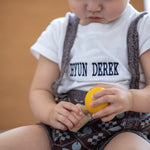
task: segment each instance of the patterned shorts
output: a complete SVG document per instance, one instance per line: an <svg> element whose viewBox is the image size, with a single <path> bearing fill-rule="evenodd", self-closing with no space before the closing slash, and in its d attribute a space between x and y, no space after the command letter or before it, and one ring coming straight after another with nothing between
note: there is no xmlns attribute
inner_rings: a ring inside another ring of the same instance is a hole
<svg viewBox="0 0 150 150"><path fill-rule="evenodd" d="M104 148L109 142L112 138L121 133L126 132L131 132L135 133L144 138L148 141L148 135L150 135L150 114L139 113L131 112L126 112L116 116L112 121L107 122L103 122L99 119L93 119L90 121L77 132L75 133L68 130L66 131L55 129L49 126L42 123L39 123L39 125L42 125L45 129L50 140L52 150L103 150ZM71 102L75 104L78 103L83 104L84 102L84 98L86 93L82 91L70 91L69 93L61 95L59 98L59 102L62 101L67 101Z"/></svg>
<svg viewBox="0 0 150 150"><path fill-rule="evenodd" d="M52 150L103 150L105 147L113 138L121 133L127 132L131 132L136 134L140 136L150 143L150 141L146 135L139 131L131 130L121 130L109 136L104 138L105 139L101 139L98 143L97 141L100 136L101 138L101 135L96 136L90 139L91 144L93 144L96 146L88 147L78 139L77 141L76 139L69 143L68 141L66 144L59 144L57 145L54 141L52 133L52 129L51 127L47 125L42 123L39 123L37 124L43 126L47 134L50 141L51 147ZM62 134L61 132L57 132L59 133L58 137L62 136L60 140L65 141L66 139L66 141L70 138L64 131L64 134Z"/></svg>

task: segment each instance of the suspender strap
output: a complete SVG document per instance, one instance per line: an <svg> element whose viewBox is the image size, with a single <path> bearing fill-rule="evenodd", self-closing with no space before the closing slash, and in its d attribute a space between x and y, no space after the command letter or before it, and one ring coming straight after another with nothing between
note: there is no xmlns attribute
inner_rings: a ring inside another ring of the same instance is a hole
<svg viewBox="0 0 150 150"><path fill-rule="evenodd" d="M66 33L64 43L63 49L63 53L61 67L60 75L59 79L52 84L52 88L56 95L57 95L58 86L60 85L65 72L67 72L68 67L70 59L70 51L74 43L76 35L79 22L79 18L78 18L75 16L69 16L69 20Z"/></svg>
<svg viewBox="0 0 150 150"><path fill-rule="evenodd" d="M127 38L127 42L128 58L128 64L131 75L131 79L130 86L129 84L130 89L139 89L139 82L140 78L139 67L139 37L137 29L137 26L140 19L146 14L147 14L147 12L143 12L132 21L128 30Z"/></svg>

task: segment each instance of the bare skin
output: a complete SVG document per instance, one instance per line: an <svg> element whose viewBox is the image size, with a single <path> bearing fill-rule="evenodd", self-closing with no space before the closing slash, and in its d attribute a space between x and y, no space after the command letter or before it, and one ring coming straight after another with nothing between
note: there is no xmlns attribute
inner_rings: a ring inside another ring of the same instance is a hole
<svg viewBox="0 0 150 150"><path fill-rule="evenodd" d="M57 129L65 130L69 129L70 130L76 126L80 125L76 117L70 112L73 112L78 115L80 115L80 109L75 105L68 102L62 102L57 105L54 99L54 94L50 86L54 81L58 79L60 73L59 70L58 64L48 59L41 55L38 64L31 87L30 94L30 103L33 113L38 120L51 126ZM106 90L102 90L102 92L98 92L93 96L95 100L91 105L94 106L98 105L103 102L109 102L110 106L102 110L93 115L94 118L101 118L104 122L112 120L116 115L120 113L125 111L150 112L150 71L150 66L149 68L150 60L150 49L140 56L140 59L145 76L146 82L146 86L144 89L136 90L126 90L116 86L111 85L106 87L105 85L98 85L106 88ZM80 24L85 25L94 22L106 24L113 21L119 17L124 10L129 0L68 0L71 9L80 19ZM29 126L17 128L4 133L0 134L0 149L5 150L34 150L32 149L41 150L50 150L50 142L47 136L45 130L41 126L33 125L34 126ZM137 135L132 133L122 133L111 140L111 142L106 146L105 150L126 150L124 149L133 150L149 150L150 146L147 142Z"/></svg>
<svg viewBox="0 0 150 150"><path fill-rule="evenodd" d="M51 150L49 141L48 136L47 136L45 131L44 128L38 125L30 125L32 126L27 126L14 129L8 131L0 134L0 149L3 150Z"/></svg>
<svg viewBox="0 0 150 150"><path fill-rule="evenodd" d="M149 150L150 148L150 144L141 137L133 133L127 132L123 133L122 133L113 138L107 145L104 149L105 150Z"/></svg>

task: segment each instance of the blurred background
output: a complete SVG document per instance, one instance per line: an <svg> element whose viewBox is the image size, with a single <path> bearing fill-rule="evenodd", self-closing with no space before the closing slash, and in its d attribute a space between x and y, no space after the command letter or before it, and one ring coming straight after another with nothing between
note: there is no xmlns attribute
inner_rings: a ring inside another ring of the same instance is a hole
<svg viewBox="0 0 150 150"><path fill-rule="evenodd" d="M34 72L36 68L37 61L30 52L30 47L37 39L41 33L47 26L53 18L64 16L69 9L67 2L67 0L0 0L0 131L9 129L24 125L34 124L37 122L32 113L30 109L28 96L31 82L33 77ZM131 0L131 3L140 11L144 10L144 0Z"/></svg>

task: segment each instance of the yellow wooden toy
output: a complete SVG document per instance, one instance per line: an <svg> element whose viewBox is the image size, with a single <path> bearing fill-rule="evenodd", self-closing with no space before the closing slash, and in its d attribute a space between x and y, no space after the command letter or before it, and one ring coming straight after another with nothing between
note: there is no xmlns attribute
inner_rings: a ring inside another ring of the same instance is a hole
<svg viewBox="0 0 150 150"><path fill-rule="evenodd" d="M108 103L104 103L99 105L95 107L91 107L90 104L93 100L92 97L93 94L99 91L105 89L101 87L95 87L90 90L89 91L86 95L85 100L85 106L88 111L93 114L97 112L102 109L108 105Z"/></svg>
<svg viewBox="0 0 150 150"><path fill-rule="evenodd" d="M80 127L75 127L70 131L76 132L82 127L89 121L92 119L90 113L94 114L95 113L102 109L108 105L108 103L104 103L96 107L91 107L90 104L93 100L92 97L93 94L99 91L105 89L101 87L96 87L94 88L93 88L86 94L85 99L85 105L77 104L76 104L80 109L82 113L82 116L78 116L73 112L72 112L75 117L77 118L80 123Z"/></svg>

